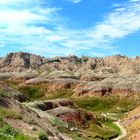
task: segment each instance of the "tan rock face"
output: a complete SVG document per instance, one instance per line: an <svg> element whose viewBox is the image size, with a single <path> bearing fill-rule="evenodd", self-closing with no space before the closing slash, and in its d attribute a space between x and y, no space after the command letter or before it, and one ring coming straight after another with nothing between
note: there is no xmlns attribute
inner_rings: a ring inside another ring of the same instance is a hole
<svg viewBox="0 0 140 140"><path fill-rule="evenodd" d="M114 94L112 95L128 96L135 95L139 95L133 93L140 93L140 81L139 79L140 75L136 75L130 76L129 77L125 75L111 75L106 77L103 80L99 81L88 81L82 82L76 86L75 91L75 96L82 96L86 95L93 96L104 96Z"/></svg>
<svg viewBox="0 0 140 140"><path fill-rule="evenodd" d="M36 69L38 70L51 72L55 70L60 71L65 71L66 77L67 75L69 76L73 74L72 72L82 71L83 72L91 70L98 73L113 73L132 74L139 74L140 72L140 61L139 57L134 58L134 59L123 56L117 55L118 56L113 56L102 58L95 58L83 57L79 58L75 56L61 57L49 58L45 58L37 55L26 53L20 52L18 53L11 53L7 55L7 56L0 59L0 71L8 72L18 71L24 71L28 69Z"/></svg>
<svg viewBox="0 0 140 140"><path fill-rule="evenodd" d="M95 58L83 57L79 58L75 56L61 57L49 58L45 58L37 55L26 53L21 52L17 53L11 53L4 57L0 59L0 71L4 72L23 71L30 69L37 70L48 73L55 71L63 76L62 72L66 74L63 75L68 77L72 76L77 72L78 72L82 73L90 70L96 73L105 73L103 74L112 73L131 74L139 74L140 72L140 61L139 57L134 58L130 58L123 56L120 55L107 57L101 58ZM62 71L61 72L57 72L60 71ZM54 74L53 72L52 75Z"/></svg>
<svg viewBox="0 0 140 140"><path fill-rule="evenodd" d="M0 62L0 67L1 71L5 72L5 71L9 72L18 71L23 71L28 69L31 68L35 69L36 68L42 65L43 63L43 57L42 57L35 55L27 53L20 52L18 53L13 53L7 54L7 56L1 59Z"/></svg>
<svg viewBox="0 0 140 140"><path fill-rule="evenodd" d="M46 58L32 54L20 52L21 53L10 53L5 57L0 59L0 79L9 79L14 81L19 80L24 82L24 84L42 84L40 83L46 84L49 90L66 89L73 88L76 96L87 95L98 95L103 96L108 94L117 93L127 93L140 92L140 85L139 87L140 81L140 57L132 58L127 58L129 57L119 55L101 58L83 57L79 58L75 56L62 57Z"/></svg>

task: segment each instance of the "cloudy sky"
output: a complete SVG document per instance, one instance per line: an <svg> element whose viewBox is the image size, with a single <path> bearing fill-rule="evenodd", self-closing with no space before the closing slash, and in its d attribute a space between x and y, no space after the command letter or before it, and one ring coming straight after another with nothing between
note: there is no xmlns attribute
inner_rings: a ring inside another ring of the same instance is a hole
<svg viewBox="0 0 140 140"><path fill-rule="evenodd" d="M73 54L80 56L82 55L97 56L103 56L119 54L127 55L131 57L138 55L140 55L140 0L0 0L0 57L10 52L23 51L37 54L47 56L61 56Z"/></svg>

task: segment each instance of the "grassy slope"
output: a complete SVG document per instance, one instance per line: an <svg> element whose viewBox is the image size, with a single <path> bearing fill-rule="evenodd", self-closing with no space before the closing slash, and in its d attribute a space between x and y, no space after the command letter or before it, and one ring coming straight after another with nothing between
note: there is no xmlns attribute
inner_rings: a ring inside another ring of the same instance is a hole
<svg viewBox="0 0 140 140"><path fill-rule="evenodd" d="M2 121L4 120L0 119L0 140L14 140L12 139L17 140L34 140L32 138L27 136L20 132L21 131L16 130L9 125Z"/></svg>
<svg viewBox="0 0 140 140"><path fill-rule="evenodd" d="M109 114L107 119L99 115L103 112L106 113L116 113L115 117L113 114L113 116L116 120L117 119L121 116L123 116L125 112L127 112L135 108L139 103L139 99L128 98L122 97L123 98L117 97L107 97L103 98L99 97L92 97L74 98L70 97L72 96L74 92L70 89L66 90L61 90L50 93L46 95L47 90L45 86L41 85L36 85L22 86L18 87L18 84L20 83L14 83L7 81L6 81L9 85L17 89L21 92L25 94L30 100L34 100L43 99L43 100L48 99L67 98L73 101L76 105L76 106L92 112L93 112L93 114L97 116L97 118L96 122L92 123L88 129L84 130L80 129L83 131L88 133L84 135L90 135L90 137L94 137L98 136L107 139L110 137L116 136L120 134L120 130L119 129L112 121L112 116ZM87 139L88 136L81 136L81 134L79 134L72 132L66 132L76 140L80 140ZM101 125L101 126L99 125L100 123Z"/></svg>
<svg viewBox="0 0 140 140"><path fill-rule="evenodd" d="M139 99L136 100L136 99L121 97L123 98L115 97L108 97L104 98L98 97L85 97L83 98L78 98L74 99L74 101L77 105L78 106L85 109L89 110L93 112L107 112L120 113L124 113L129 111L130 110L134 109L139 103Z"/></svg>

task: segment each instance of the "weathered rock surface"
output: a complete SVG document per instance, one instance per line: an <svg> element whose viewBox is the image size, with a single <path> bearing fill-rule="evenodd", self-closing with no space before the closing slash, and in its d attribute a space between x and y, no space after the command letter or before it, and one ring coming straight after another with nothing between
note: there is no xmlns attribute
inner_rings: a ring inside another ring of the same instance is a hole
<svg viewBox="0 0 140 140"><path fill-rule="evenodd" d="M85 95L94 96L104 96L112 94L115 95L115 94L121 96L129 96L135 93L140 93L140 89L139 84L140 86L140 81L139 79L140 75L127 77L126 76L122 76L118 75L119 76L114 75L116 76L110 76L102 80L89 82L82 82L76 86L75 91L75 96L81 96Z"/></svg>
<svg viewBox="0 0 140 140"><path fill-rule="evenodd" d="M36 127L38 132L42 130L47 134L49 139L67 140L71 139L60 131L62 126L69 131L74 131L78 132L81 128L87 129L91 122L95 121L95 117L92 113L80 108L75 104L74 99L78 100L80 98L74 98L72 97L89 96L108 96L112 95L119 96L123 96L130 97L139 96L140 90L140 57L133 58L129 58L121 55L99 58L83 57L79 58L76 56L60 57L50 58L46 58L32 54L19 52L21 53L11 53L6 56L0 59L0 82L0 87L1 91L0 92L1 96L0 101L0 107L6 107L14 110L18 109L18 112L23 114L21 115L27 119L27 116L35 121L31 125ZM42 101L26 102L28 94L25 94L28 88L32 88L30 93L43 93ZM7 119L8 123L13 122L12 126L18 123L22 122L23 126L28 124L22 120L15 120L13 121ZM126 121L126 123L135 120L139 120L139 114L133 117L132 119L131 115ZM21 93L23 85L25 92ZM26 132L31 133L29 132L27 128ZM34 92L35 90L40 92ZM54 99L58 97L60 99ZM89 136L85 136L89 138ZM19 91L15 90L18 89Z"/></svg>
<svg viewBox="0 0 140 140"><path fill-rule="evenodd" d="M6 85L5 83L1 82L0 83L0 92L2 97L6 97L13 98L21 102L23 102L27 100L27 97L15 89L12 88Z"/></svg>
<svg viewBox="0 0 140 140"><path fill-rule="evenodd" d="M13 53L7 54L7 56L1 59L0 62L0 69L2 72L6 72L7 70L7 72L20 71L24 71L30 68L35 69L41 66L44 62L44 58L39 56L27 53L20 52L18 53Z"/></svg>
<svg viewBox="0 0 140 140"><path fill-rule="evenodd" d="M37 101L31 104L30 105L30 106L39 110L44 113L48 113L54 116L59 118L63 121L69 124L76 124L76 125L80 124L84 124L84 123L89 121L95 118L93 116L90 112L83 110L79 110L81 109L76 108L72 101L67 99L63 99L59 98L61 99L57 99L45 101Z"/></svg>
<svg viewBox="0 0 140 140"><path fill-rule="evenodd" d="M48 58L43 57L36 55L28 53L18 52L20 53L13 53L7 54L7 56L0 59L0 71L3 72L23 71L30 69L35 70L40 70L42 74L42 72L46 72L45 75L47 74L50 77L58 76L57 78L60 76L69 78L74 76L76 72L82 73L90 70L95 73L101 73L106 74L110 73L133 74L139 74L140 72L140 59L139 57L133 58L127 58L129 57L119 55L101 58L99 58L83 57L79 58L75 56L62 57ZM55 71L53 73L49 73L53 71Z"/></svg>
<svg viewBox="0 0 140 140"><path fill-rule="evenodd" d="M75 92L75 96L89 95L91 96L98 95L102 96L114 93L126 95L140 92L140 85L139 87L140 81L140 57L132 58L127 58L129 57L119 55L100 58L83 57L79 58L77 56L59 57L50 58L46 58L32 54L20 52L18 53L11 53L4 57L0 59L0 80L6 79L10 79L12 81L23 81L24 84L46 84L49 90L63 89L67 89L72 88Z"/></svg>
<svg viewBox="0 0 140 140"><path fill-rule="evenodd" d="M16 97L20 96L24 97L24 95L16 90L15 90L12 88L1 82L0 83L0 95L1 93L0 100L0 108L5 111L1 114L2 119L5 123L20 131L28 136L30 136L37 140L38 139L38 134L39 132L43 132L47 135L48 139L49 140L55 139L58 140L72 140L72 139L68 137L65 133L59 132L58 128L51 123L49 119L45 118L41 118L35 111L27 106L25 105L29 103L24 103L18 102L21 101L19 98L15 98L16 95ZM6 114L6 113L10 111L12 113L10 114ZM3 91L3 95L2 93L1 91ZM6 115L4 115L5 113ZM8 131L7 133L9 133Z"/></svg>

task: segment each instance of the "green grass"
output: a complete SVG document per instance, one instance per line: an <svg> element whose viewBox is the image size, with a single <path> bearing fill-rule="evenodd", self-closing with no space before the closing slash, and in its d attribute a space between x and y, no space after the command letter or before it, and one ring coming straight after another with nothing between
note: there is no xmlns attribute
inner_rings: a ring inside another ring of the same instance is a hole
<svg viewBox="0 0 140 140"><path fill-rule="evenodd" d="M21 86L16 89L25 95L31 100L36 100L41 98L45 96L45 92L47 91L42 88L38 86L31 85L27 85L25 86Z"/></svg>
<svg viewBox="0 0 140 140"><path fill-rule="evenodd" d="M1 106L0 111L0 117L7 118L20 119L22 119L22 116L19 114L18 114L10 109L6 108L2 108Z"/></svg>
<svg viewBox="0 0 140 140"><path fill-rule="evenodd" d="M87 138L83 138L83 137L75 133L72 134L72 139L75 140L87 140Z"/></svg>
<svg viewBox="0 0 140 140"><path fill-rule="evenodd" d="M42 85L25 85L19 86L20 82L16 81L5 80L4 82L10 86L11 87L18 90L18 91L22 93L26 96L27 96L30 101L37 100L45 96L45 94L47 91L47 90L46 86Z"/></svg>
<svg viewBox="0 0 140 140"><path fill-rule="evenodd" d="M50 114L47 115L48 121L49 119L51 123L57 126L60 126L66 128L68 127L68 124L57 117L54 116Z"/></svg>
<svg viewBox="0 0 140 140"><path fill-rule="evenodd" d="M4 91L1 89L0 90L0 99L5 97L6 96Z"/></svg>
<svg viewBox="0 0 140 140"><path fill-rule="evenodd" d="M80 129L80 131L74 132L66 132L70 138L71 137L74 140L91 140L95 139L94 140L98 139L99 140L99 139L108 140L114 138L116 138L119 134L120 136L120 131L118 127L114 124L111 122L106 122L106 123L99 125L95 123L90 123L90 126L89 127L84 129Z"/></svg>
<svg viewBox="0 0 140 140"><path fill-rule="evenodd" d="M54 92L51 92L46 95L45 99L52 100L50 99L64 98L71 98L71 97L74 93L72 89L61 89L63 90L58 90Z"/></svg>
<svg viewBox="0 0 140 140"><path fill-rule="evenodd" d="M16 81L6 80L4 82L11 87L18 90L18 91L22 93L26 96L27 96L30 101L38 100L44 97L46 92L47 92L47 88L46 85L39 84L37 85L25 85L19 86L20 82Z"/></svg>
<svg viewBox="0 0 140 140"><path fill-rule="evenodd" d="M22 86L17 88L18 90L19 91L25 95L31 100L38 100L42 99L42 100L46 99L51 100L51 99L64 98L69 98L73 95L73 91L70 89L66 89L58 90L54 92L47 92L47 88L43 86L45 85L36 85L38 86L32 85L25 85L27 86Z"/></svg>
<svg viewBox="0 0 140 140"><path fill-rule="evenodd" d="M108 124L101 124L101 126L95 123L91 124L91 126L85 130L88 132L95 138L99 137L104 139L105 140L109 139L113 137L115 138L116 137L120 134L120 131L117 130L120 129L116 127L118 126L114 126L116 125L110 122L110 124L106 125Z"/></svg>
<svg viewBox="0 0 140 140"><path fill-rule="evenodd" d="M39 135L39 140L48 140L48 138L46 134L42 132L40 132Z"/></svg>
<svg viewBox="0 0 140 140"><path fill-rule="evenodd" d="M114 130L119 134L121 133L121 131L119 127L117 125L110 121L107 121L103 123L103 125Z"/></svg>
<svg viewBox="0 0 140 140"><path fill-rule="evenodd" d="M14 129L14 128L2 121L4 120L0 119L0 140L34 140L32 138L25 135L19 131Z"/></svg>
<svg viewBox="0 0 140 140"><path fill-rule="evenodd" d="M53 91L49 92L46 85L42 84L33 85L29 85L19 86L19 82L7 80L3 81L8 84L10 86L16 89L20 92L27 96L30 99L28 100L34 101L32 100L48 99L66 98L70 98L73 94L74 93L72 89L65 89Z"/></svg>
<svg viewBox="0 0 140 140"><path fill-rule="evenodd" d="M17 86L16 83L9 83L13 86L18 90L24 94L31 100L33 100L48 99L48 100L60 98L67 98L73 101L77 107L82 108L88 111L91 111L95 115L101 116L101 118L95 118L95 121L90 124L88 128L83 129L83 127L79 128L82 131L84 131L84 134L80 134L76 132L66 131L66 135L67 134L75 140L90 140L98 138L106 140L111 139L118 136L121 133L119 128L111 121L110 121L113 117L117 119L125 113L135 108L139 103L139 99L112 96L104 97L86 97L76 98L72 97L72 96L74 92L72 89L68 89L58 90L54 92L47 92L47 87L44 85L33 85ZM50 118L52 123L53 124L57 126L65 128L64 127L63 122L58 119L54 118ZM9 111L1 110L0 108L0 114L3 114L3 116L9 116L11 117L15 115L15 116L17 115L13 114ZM114 115L109 114L105 120L101 114L102 112L107 113L117 113ZM8 139L0 139L1 140L10 140ZM21 140L25 140L23 139L18 139Z"/></svg>
<svg viewBox="0 0 140 140"><path fill-rule="evenodd" d="M139 102L138 100L126 98L112 97L101 98L99 97L81 97L83 98L79 98L73 99L73 100L77 106L93 112L107 112L122 113L129 112L127 111L131 110L137 106Z"/></svg>
<svg viewBox="0 0 140 140"><path fill-rule="evenodd" d="M16 89L20 83L19 81L8 80L4 80L5 83L9 86Z"/></svg>

